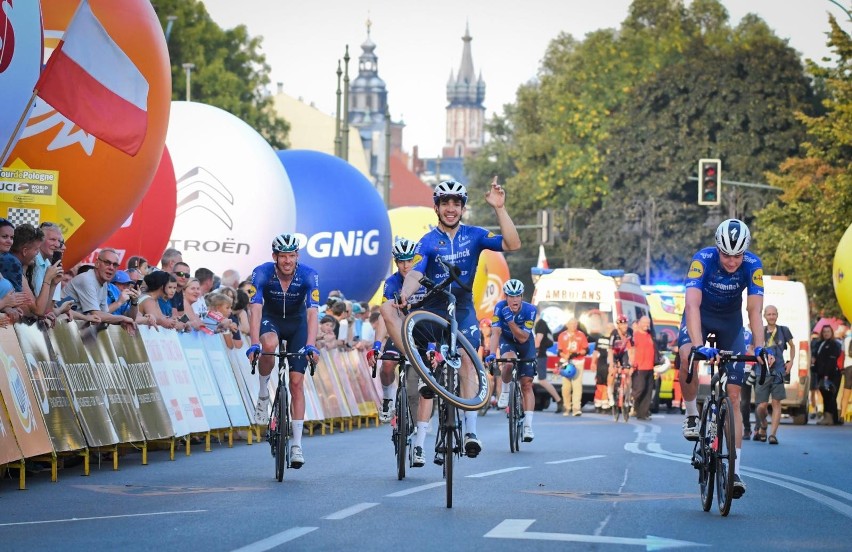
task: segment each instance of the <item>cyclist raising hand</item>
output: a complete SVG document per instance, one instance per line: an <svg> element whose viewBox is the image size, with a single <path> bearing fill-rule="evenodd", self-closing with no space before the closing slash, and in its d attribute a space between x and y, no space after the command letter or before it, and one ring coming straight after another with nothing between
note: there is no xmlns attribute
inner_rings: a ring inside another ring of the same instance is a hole
<svg viewBox="0 0 852 552"><path fill-rule="evenodd" d="M251 279L255 291L249 304L251 345L245 353L253 361L258 352L275 353L281 341L286 339L288 351L312 354L315 361L319 353L315 346L318 329L318 312L319 300L318 275L313 269L298 262L300 244L295 235L286 233L275 238L272 243L272 261L260 265L254 269ZM289 385L292 409L292 443L290 454L290 466L299 469L304 463L301 442L305 408L303 382L307 361L305 357L292 358L289 365ZM275 357L263 354L258 362L260 389L256 412L257 423L269 423L269 391L268 384Z"/></svg>
<svg viewBox="0 0 852 552"><path fill-rule="evenodd" d="M763 307L763 273L761 259L747 250L750 242L750 232L744 221L729 219L721 223L715 233L716 246L702 249L693 256L686 279L685 307L679 333L680 379L687 417L683 425L683 436L690 441L698 441L698 412L697 405L698 377L687 383L688 360L692 347L700 348L707 357L715 357L719 349L738 353L744 350L749 354L759 355L764 346L764 336L761 316ZM746 488L738 473L741 464L742 418L739 407L733 410L734 418L736 457L740 460L735 463L734 499L743 495ZM744 363L735 363L727 368L727 393L734 405L739 405L741 387L744 382ZM754 342L746 348L742 320L742 293L747 289L747 311ZM703 347L709 333L716 334L718 350Z"/></svg>

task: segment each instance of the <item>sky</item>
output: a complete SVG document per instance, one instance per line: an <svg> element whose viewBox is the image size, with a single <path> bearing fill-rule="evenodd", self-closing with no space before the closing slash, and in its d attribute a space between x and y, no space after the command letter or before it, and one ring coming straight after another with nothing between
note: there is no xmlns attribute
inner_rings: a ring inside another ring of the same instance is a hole
<svg viewBox="0 0 852 552"><path fill-rule="evenodd" d="M503 112L503 105L514 102L517 87L535 77L549 42L563 31L581 40L590 32L605 28L618 28L628 13L630 0L321 0L310 2L287 0L202 0L214 21L225 29L244 24L252 37L263 36L262 51L270 67L271 92L280 81L285 92L333 116L336 106L337 64L349 44L350 58L350 79L355 79L361 47L367 36L367 20L371 20L371 37L376 46L379 75L386 83L392 120L404 122L403 149L409 152L417 144L421 158L439 155L445 139L446 111L446 87L450 74L460 66L465 28L469 25L474 69L486 83L485 107L487 116ZM775 32L805 57L818 61L831 53L826 44L829 12L846 28L852 29L848 16L830 0L722 0L735 26L747 12L758 14ZM837 0L845 8L848 0Z"/></svg>

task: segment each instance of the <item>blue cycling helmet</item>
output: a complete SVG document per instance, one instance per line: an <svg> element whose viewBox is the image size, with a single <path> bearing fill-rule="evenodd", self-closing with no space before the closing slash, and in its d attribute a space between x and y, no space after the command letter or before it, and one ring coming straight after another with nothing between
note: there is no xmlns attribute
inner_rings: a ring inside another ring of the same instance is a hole
<svg viewBox="0 0 852 552"><path fill-rule="evenodd" d="M461 201L462 205L466 204L468 196L465 186L454 180L448 180L442 182L435 187L433 194L434 205L438 205L442 199L449 198L455 198Z"/></svg>
<svg viewBox="0 0 852 552"><path fill-rule="evenodd" d="M577 372L576 366L573 363L569 362L560 370L560 374L565 378L572 379L576 376Z"/></svg>
<svg viewBox="0 0 852 552"><path fill-rule="evenodd" d="M405 261L412 260L415 256L415 254L417 243L404 238L400 238L393 245L392 253L395 261Z"/></svg>
<svg viewBox="0 0 852 552"><path fill-rule="evenodd" d="M520 280L516 279L510 279L504 284L503 289L504 293L508 296L514 297L523 295L524 291L524 285Z"/></svg>
<svg viewBox="0 0 852 552"><path fill-rule="evenodd" d="M299 251L300 245L298 238L293 234L285 233L276 237L272 242L272 249L273 253L295 252Z"/></svg>

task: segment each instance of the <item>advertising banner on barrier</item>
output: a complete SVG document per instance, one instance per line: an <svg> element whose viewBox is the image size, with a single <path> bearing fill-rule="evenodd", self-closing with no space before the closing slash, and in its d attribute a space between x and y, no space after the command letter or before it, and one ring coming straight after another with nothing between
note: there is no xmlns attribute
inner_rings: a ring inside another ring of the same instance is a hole
<svg viewBox="0 0 852 552"><path fill-rule="evenodd" d="M345 363L348 362L344 352L339 350L333 350L329 352L333 367L331 374L337 386L341 391L341 403L345 403L345 410L349 412L343 416L359 416L358 401L355 396L349 381L347 370Z"/></svg>
<svg viewBox="0 0 852 552"><path fill-rule="evenodd" d="M77 323L60 323L48 331L49 338L63 369L72 397L72 402L89 446L94 447L113 445L119 442L119 437L111 419L105 392L95 374L91 361L81 339Z"/></svg>
<svg viewBox="0 0 852 552"><path fill-rule="evenodd" d="M349 375L349 379L359 403L359 412L363 415L374 414L377 410L379 401L379 397L375 396L373 387L370 381L372 378L364 356L360 351L348 351L345 355L348 361L346 364Z"/></svg>
<svg viewBox="0 0 852 552"><path fill-rule="evenodd" d="M321 402L316 388L314 383L314 379L308 372L303 381L303 386L305 398L305 420L310 421L322 421L325 417L323 413Z"/></svg>
<svg viewBox="0 0 852 552"><path fill-rule="evenodd" d="M86 326L79 331L82 342L92 361L92 369L94 374L105 394L110 415L121 443L140 442L145 439L134 402L135 397L118 362L116 354L110 341L110 334L104 329L99 330L94 326Z"/></svg>
<svg viewBox="0 0 852 552"><path fill-rule="evenodd" d="M253 425L255 422L255 406L258 394L259 386L258 376L250 373L250 364L245 355L245 350L249 347L245 339L241 348L227 351L227 355L240 393L250 421Z"/></svg>
<svg viewBox="0 0 852 552"><path fill-rule="evenodd" d="M206 354L209 365L217 383L232 426L237 427L247 427L250 423L249 418L233 372L224 342L221 335L205 335L197 333L203 345L203 350Z"/></svg>
<svg viewBox="0 0 852 552"><path fill-rule="evenodd" d="M142 338L158 383L166 399L172 421L178 436L187 435L178 431L179 417L185 420L190 433L204 433L211 430L191 373L186 362L177 333L173 330L162 329L158 331L145 326L139 326L138 331ZM166 388L170 394L166 395Z"/></svg>
<svg viewBox="0 0 852 552"><path fill-rule="evenodd" d="M337 378L333 375L334 367L331 355L328 350L321 350L321 358L314 376L314 382L326 419L335 418L348 417L351 415L342 390L337 382Z"/></svg>
<svg viewBox="0 0 852 552"><path fill-rule="evenodd" d="M368 415L369 411L355 375L355 370L352 365L353 361L358 353L355 351L339 351L336 360L337 373L346 394L347 398L350 403L350 409L353 415Z"/></svg>
<svg viewBox="0 0 852 552"><path fill-rule="evenodd" d="M145 436L147 440L167 439L176 435L162 394L155 378L142 338L138 335L132 336L121 327L113 325L108 328L110 340L114 348L119 365L129 387L133 393L133 404L136 410Z"/></svg>
<svg viewBox="0 0 852 552"><path fill-rule="evenodd" d="M8 413L10 426L20 450L25 458L53 452L52 446L41 411L29 381L21 349L17 341L15 330L11 327L0 328L0 342L2 346L0 353L0 395Z"/></svg>
<svg viewBox="0 0 852 552"><path fill-rule="evenodd" d="M0 329L0 336L3 336L3 351L8 352L18 348L22 352L27 369L28 377L36 398L36 403L44 419L49 437L56 452L67 452L83 449L86 445L85 437L72 404L72 397L61 365L47 336L35 325L16 324L12 336L6 336L5 330Z"/></svg>
<svg viewBox="0 0 852 552"><path fill-rule="evenodd" d="M5 400L1 391L0 393L0 465L6 464L20 460L23 456L12 431L11 423L5 406Z"/></svg>
<svg viewBox="0 0 852 552"><path fill-rule="evenodd" d="M181 333L178 337L188 366L193 378L209 424L211 429L222 429L230 427L230 420L223 400L214 376L210 367L204 348L208 343L202 343L200 332ZM207 337L220 338L216 335Z"/></svg>

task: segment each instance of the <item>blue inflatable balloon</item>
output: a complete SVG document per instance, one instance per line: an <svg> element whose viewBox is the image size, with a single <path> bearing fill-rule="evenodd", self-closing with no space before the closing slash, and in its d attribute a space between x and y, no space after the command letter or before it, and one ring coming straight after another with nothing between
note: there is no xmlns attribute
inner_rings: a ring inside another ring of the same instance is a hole
<svg viewBox="0 0 852 552"><path fill-rule="evenodd" d="M387 270L391 260L392 232L386 208L377 191L366 177L346 161L322 152L307 150L282 150L277 153L290 179L296 204L296 231L301 243L300 261L318 271L322 301L331 290L341 290L347 299L362 301L370 300L387 275Z"/></svg>

